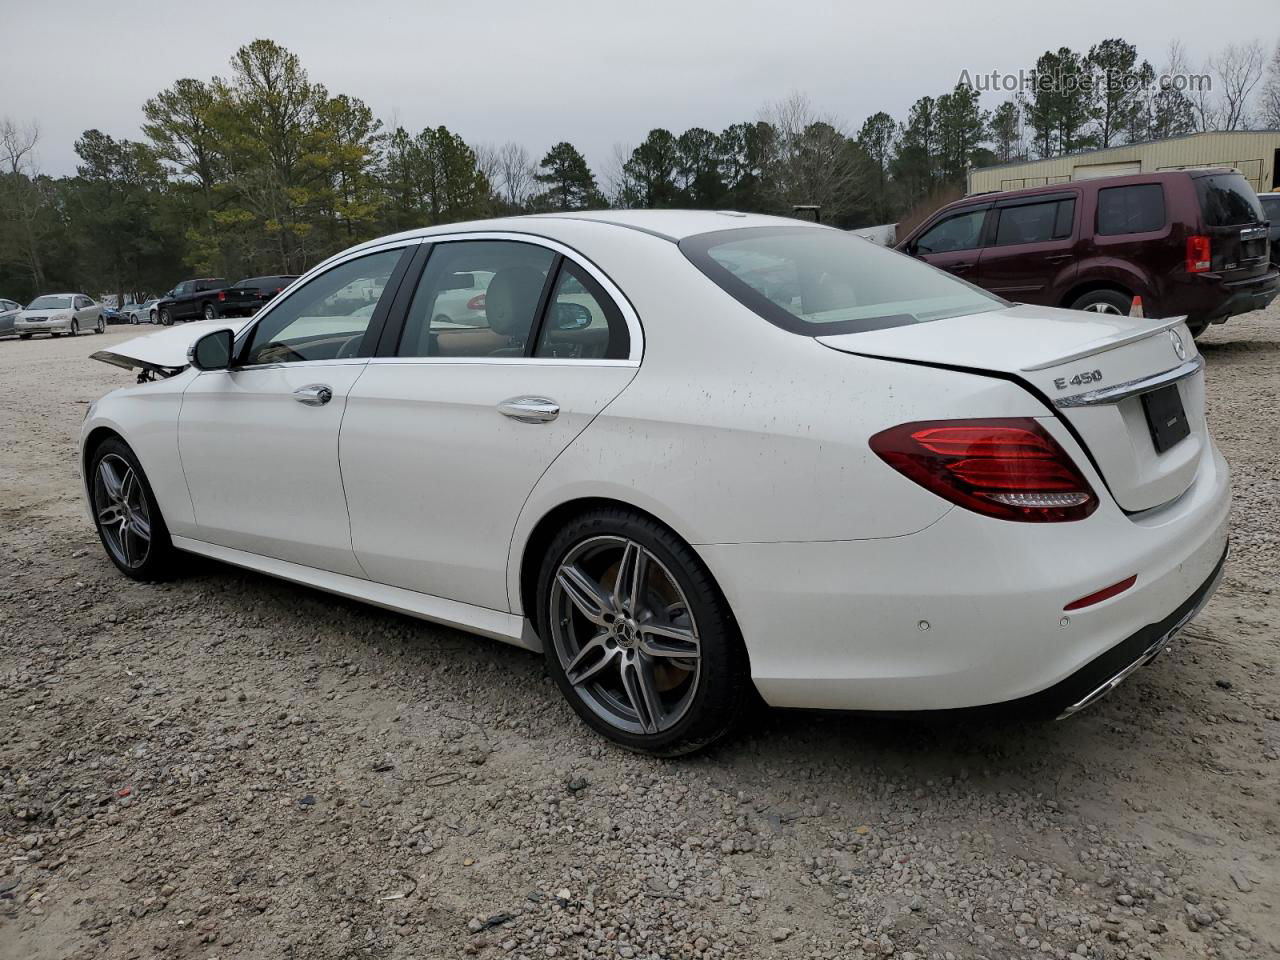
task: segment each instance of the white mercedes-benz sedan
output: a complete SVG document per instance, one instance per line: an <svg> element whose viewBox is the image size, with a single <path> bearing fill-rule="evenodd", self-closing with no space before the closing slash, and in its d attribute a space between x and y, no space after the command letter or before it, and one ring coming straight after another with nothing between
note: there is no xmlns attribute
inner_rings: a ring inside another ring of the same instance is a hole
<svg viewBox="0 0 1280 960"><path fill-rule="evenodd" d="M107 555L127 576L148 581L174 574L177 551L190 552L544 652L547 668L579 716L628 748L669 756L721 737L754 694L779 707L931 712L1003 703L1054 718L1077 712L1153 658L1214 592L1228 551L1229 473L1205 425L1203 362L1181 318L1157 320L1014 305L911 259L831 228L733 212L614 211L513 218L413 231L360 245L320 264L252 318L194 323L135 339L94 356L140 372L137 384L106 395L90 408L80 436L85 493ZM481 309L441 310L463 296Z"/></svg>

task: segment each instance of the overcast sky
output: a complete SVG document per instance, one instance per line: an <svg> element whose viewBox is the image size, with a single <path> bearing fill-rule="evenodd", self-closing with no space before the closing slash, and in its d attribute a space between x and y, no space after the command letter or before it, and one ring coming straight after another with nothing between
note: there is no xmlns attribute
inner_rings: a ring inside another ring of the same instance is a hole
<svg viewBox="0 0 1280 960"><path fill-rule="evenodd" d="M1194 63L1230 42L1260 38L1270 50L1280 29L1262 30L1267 2L1084 0L1050 6L1034 0L840 2L727 0L490 0L450 3L431 0L229 0L0 0L0 20L7 43L0 73L0 115L41 125L40 161L48 174L74 173L73 141L94 126L116 137L140 138L141 103L179 78L227 75L231 52L253 38L268 37L298 53L312 80L366 101L379 117L414 131L443 123L470 143L520 140L536 158L561 139L577 144L600 173L618 143L633 146L655 125L679 132L694 124L714 129L759 116L763 105L800 90L819 111L843 119L854 132L868 114L884 109L901 121L912 100L950 90L964 68L974 73L1028 68L1045 49L1067 45L1079 51L1106 37L1124 37L1159 70L1170 40L1181 37Z"/></svg>

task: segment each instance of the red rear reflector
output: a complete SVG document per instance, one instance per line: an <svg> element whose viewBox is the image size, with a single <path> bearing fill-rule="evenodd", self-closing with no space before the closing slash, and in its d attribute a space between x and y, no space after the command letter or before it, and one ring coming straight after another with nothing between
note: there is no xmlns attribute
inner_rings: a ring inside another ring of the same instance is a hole
<svg viewBox="0 0 1280 960"><path fill-rule="evenodd" d="M1186 268L1188 272L1195 273L1209 271L1212 265L1211 260L1211 244L1209 236L1199 235L1187 236L1186 245Z"/></svg>
<svg viewBox="0 0 1280 960"><path fill-rule="evenodd" d="M1012 418L921 422L907 423L878 433L869 440L872 450L891 467L948 501L987 516L1025 522L1052 522L1084 519L1094 511L1099 503L1089 484L1061 446L1032 418Z"/></svg>
<svg viewBox="0 0 1280 960"><path fill-rule="evenodd" d="M1080 598L1064 606L1064 611L1072 611L1093 605L1115 596L1127 590L1135 584L1137 579L1136 574L1096 592Z"/></svg>
<svg viewBox="0 0 1280 960"><path fill-rule="evenodd" d="M466 305L467 309L476 311L485 309L486 299L486 295L482 293L473 297L467 301Z"/></svg>

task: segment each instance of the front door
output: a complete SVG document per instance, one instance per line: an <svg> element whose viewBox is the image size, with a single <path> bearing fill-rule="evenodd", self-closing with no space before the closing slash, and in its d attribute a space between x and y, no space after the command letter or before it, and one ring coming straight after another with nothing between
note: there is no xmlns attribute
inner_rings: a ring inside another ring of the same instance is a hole
<svg viewBox="0 0 1280 960"><path fill-rule="evenodd" d="M619 307L590 269L536 243L494 239L436 242L409 302L401 333L373 360L351 393L342 429L340 454L356 556L371 580L502 611L508 610L507 567L511 539L520 510L544 470L636 374L630 329Z"/></svg>
<svg viewBox="0 0 1280 960"><path fill-rule="evenodd" d="M338 457L339 429L351 390L367 363L366 335L372 316L405 250L397 248L351 258L312 279L266 312L241 337L232 369L199 373L185 391L179 421L179 446L200 539L227 547L352 576L363 575L351 549L350 529Z"/></svg>
<svg viewBox="0 0 1280 960"><path fill-rule="evenodd" d="M979 258L988 208L984 207L963 210L944 217L928 228L910 244L908 252L932 265L974 283L979 283Z"/></svg>

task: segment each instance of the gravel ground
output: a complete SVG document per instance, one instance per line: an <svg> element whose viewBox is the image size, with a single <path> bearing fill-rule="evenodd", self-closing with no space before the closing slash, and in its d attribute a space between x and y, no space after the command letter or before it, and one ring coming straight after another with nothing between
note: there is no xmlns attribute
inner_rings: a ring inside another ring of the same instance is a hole
<svg viewBox="0 0 1280 960"><path fill-rule="evenodd" d="M617 750L586 731L528 653L212 563L193 563L189 577L165 586L133 584L111 567L81 509L73 442L87 403L129 376L86 355L130 334L0 344L0 820L0 958L39 958L834 957L1254 957L1280 954L1280 694L1276 685L1280 509L1280 308L1216 327L1205 339L1213 428L1235 471L1235 549L1222 590L1174 649L1089 712L1059 724L887 720L762 711L739 738L695 758L660 763Z"/></svg>

